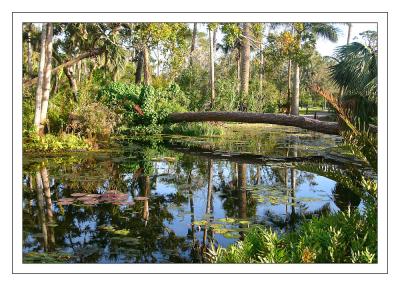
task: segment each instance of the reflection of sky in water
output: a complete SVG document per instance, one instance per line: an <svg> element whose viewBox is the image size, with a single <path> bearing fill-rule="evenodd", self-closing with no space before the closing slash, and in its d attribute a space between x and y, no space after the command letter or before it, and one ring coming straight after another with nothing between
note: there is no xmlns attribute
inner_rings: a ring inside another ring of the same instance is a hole
<svg viewBox="0 0 400 286"><path fill-rule="evenodd" d="M246 163L247 210L251 215L239 219L240 191L233 181L238 179L238 174L233 172L235 164L226 160L213 160L212 177L213 188L211 214L207 215L208 177L208 159L194 156L183 155L174 161L151 159L149 165L152 166L150 177L152 187L149 197L149 217L155 216L155 207L163 208L165 203L166 210L172 217L169 222L165 216L160 217L164 226L159 235L160 242L165 243L166 238L172 235L183 239L189 246L193 242L189 235L192 230L192 221L206 220L212 223L221 223L217 220L233 215L235 219L270 225L269 217L270 213L284 221L293 209L289 203L286 207L284 202L292 199L286 196L291 192L291 166L277 164L261 166ZM53 209L57 223L61 224L67 219L57 204L58 198L69 197L72 192L86 192L79 183L97 182L96 193L101 194L115 188L128 195L128 201L132 201L137 196L143 196L143 191L136 180L134 173L139 166L137 156L113 156L104 155L94 158L86 168L76 165L69 169L57 164L49 168ZM72 223L78 229L71 235L69 229L63 229L59 226L54 227L58 234L58 240L63 239L62 251L72 253L76 251L76 245L81 245L87 250L97 245L96 239L103 239L106 233L99 231L99 226L107 222L99 222L100 212L109 212L101 203L90 207L66 206L65 209L74 211L79 218L72 218ZM329 204L329 211L338 211L332 192L337 184L330 179L308 172L296 169L296 186L294 195L296 203L294 210L297 215L315 212ZM128 259L124 249L118 250L112 249L111 244L106 244L100 251L96 262L104 263L132 261L132 257ZM40 248L41 225L30 225L24 231L24 253ZM32 221L37 222L38 203L35 195L24 192L24 197L28 195L29 199L23 200L23 208L36 218ZM175 251L172 246L158 246L151 254L156 261L167 262L169 254ZM129 228L128 220L137 220L137 233L145 233L150 226L145 226L142 214L128 217L126 222L120 221L119 229ZM222 234L214 234L215 241L220 245L226 247L237 239L227 238ZM204 228L195 226L195 239L199 244L203 244ZM143 211L144 201L135 201L136 210ZM131 171L126 171L121 166L125 163L135 166ZM190 247L179 254L183 257L190 257ZM240 227L237 222L224 225L230 229ZM122 213L131 206L119 206L118 210ZM188 183L188 172L190 168L193 182ZM121 185L115 186L114 178L119 178ZM259 167L259 183L256 184L257 167ZM192 197L194 213L191 213L191 201ZM330 144L334 145L330 137L326 137ZM285 170L286 172L287 188L285 184ZM29 183L24 180L25 189ZM307 146L305 137L302 143ZM74 244L75 249L67 245ZM158 157L157 153L150 156ZM284 145L283 141L277 145ZM273 203L272 198L278 200ZM189 166L182 167L185 163ZM98 236L93 238L93 233ZM175 156L178 152L169 156ZM73 173L78 169L79 173Z"/></svg>

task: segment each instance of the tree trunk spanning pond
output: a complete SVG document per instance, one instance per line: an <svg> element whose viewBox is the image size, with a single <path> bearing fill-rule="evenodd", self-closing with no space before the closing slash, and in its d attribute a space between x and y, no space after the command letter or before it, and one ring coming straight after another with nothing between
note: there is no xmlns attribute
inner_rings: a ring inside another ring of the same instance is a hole
<svg viewBox="0 0 400 286"><path fill-rule="evenodd" d="M339 127L337 122L325 122L301 116L288 115L282 114L256 113L239 112L188 112L184 113L172 113L167 117L167 121L172 123L185 122L193 122L216 121L232 122L255 123L264 123L298 127L327 134L339 135Z"/></svg>

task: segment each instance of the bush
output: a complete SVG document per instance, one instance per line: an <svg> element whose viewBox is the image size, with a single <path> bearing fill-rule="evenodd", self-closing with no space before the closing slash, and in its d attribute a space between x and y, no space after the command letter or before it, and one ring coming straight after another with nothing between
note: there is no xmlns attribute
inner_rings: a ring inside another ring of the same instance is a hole
<svg viewBox="0 0 400 286"><path fill-rule="evenodd" d="M92 102L94 103L89 103L80 105L75 112L70 114L69 119L70 117L69 124L67 130L84 136L89 139L96 140L108 139L117 123L117 117L115 113L111 111L104 105L100 103Z"/></svg>
<svg viewBox="0 0 400 286"><path fill-rule="evenodd" d="M51 134L47 134L43 136L37 135L35 131L25 131L23 142L24 152L31 152L35 151L42 152L72 151L90 150L93 147L86 141L80 137L72 134L68 134L62 133L61 135L57 136Z"/></svg>
<svg viewBox="0 0 400 286"><path fill-rule="evenodd" d="M176 84L172 84L166 88L156 88L149 86L130 84L115 82L105 87L99 91L98 98L108 107L119 116L117 130L121 133L159 133L162 129L161 125L164 123L166 117L172 112L181 112L186 111L186 107L188 102L184 94ZM142 116L137 110L138 106L144 114Z"/></svg>
<svg viewBox="0 0 400 286"><path fill-rule="evenodd" d="M346 212L339 212L335 214L312 219L311 221L303 223L298 230L282 235L280 238L277 233L270 229L267 229L261 226L256 226L245 236L244 240L237 243L226 248L211 249L209 256L210 261L216 263L377 263L377 235L376 208L367 208L363 214L358 210L349 210Z"/></svg>

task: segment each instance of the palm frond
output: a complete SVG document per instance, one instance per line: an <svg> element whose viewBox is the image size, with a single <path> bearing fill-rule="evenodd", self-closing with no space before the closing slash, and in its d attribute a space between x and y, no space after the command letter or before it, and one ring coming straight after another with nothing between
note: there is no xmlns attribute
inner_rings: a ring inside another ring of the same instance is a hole
<svg viewBox="0 0 400 286"><path fill-rule="evenodd" d="M377 94L377 57L376 53L366 46L357 42L352 42L354 43L337 48L336 53L336 58L338 59L338 63L330 67L330 73L335 83L339 86L345 89L346 93L356 93L361 96L365 96L375 101Z"/></svg>

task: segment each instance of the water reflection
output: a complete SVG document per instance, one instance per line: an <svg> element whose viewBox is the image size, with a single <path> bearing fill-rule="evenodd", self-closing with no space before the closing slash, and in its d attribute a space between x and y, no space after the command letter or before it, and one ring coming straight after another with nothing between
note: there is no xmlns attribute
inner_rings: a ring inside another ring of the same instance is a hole
<svg viewBox="0 0 400 286"><path fill-rule="evenodd" d="M196 154L159 147L155 148L130 145L116 152L77 154L60 158L24 158L24 188L23 221L24 241L23 250L26 258L33 253L66 253L70 256L65 262L90 263L130 263L203 262L204 251L212 244L226 246L242 238L251 224L263 224L286 231L295 228L299 221L322 213L360 204L360 199L349 195L345 188L332 180L304 170L302 166L277 162L261 164L254 163L249 156L220 159L221 154ZM297 157L296 148L288 148L286 152L290 156Z"/></svg>

